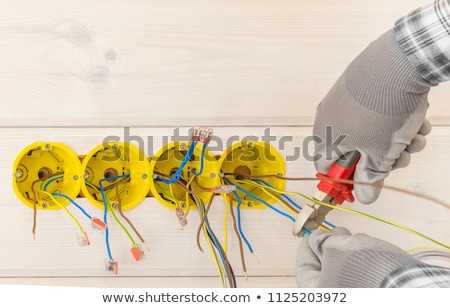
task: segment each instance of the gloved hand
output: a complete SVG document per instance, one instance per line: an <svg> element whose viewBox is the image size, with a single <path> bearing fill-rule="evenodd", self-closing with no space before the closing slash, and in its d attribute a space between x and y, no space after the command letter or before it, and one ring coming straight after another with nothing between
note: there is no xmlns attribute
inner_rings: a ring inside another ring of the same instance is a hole
<svg viewBox="0 0 450 308"><path fill-rule="evenodd" d="M389 273L403 266L413 266L421 263L400 248L388 242L371 237L365 234L358 234L352 235L347 229L338 227L331 232L316 230L310 235L303 238L298 250L296 276L298 286L313 288L317 287L340 288L360 287L371 288L379 287Z"/></svg>
<svg viewBox="0 0 450 308"><path fill-rule="evenodd" d="M316 144L315 151L316 156L315 165L318 172L326 173L333 163L343 154L357 149L361 155L354 174L354 181L382 184L392 169L408 166L411 154L424 148L426 142L424 136L430 132L431 126L425 117L428 106L427 96L431 86L438 85L426 82L402 52L394 36L394 31L390 30L369 45L360 55L355 58L319 105L316 113L313 134L323 141ZM365 185L354 185L355 198L360 202L367 204L377 200L381 188Z"/></svg>

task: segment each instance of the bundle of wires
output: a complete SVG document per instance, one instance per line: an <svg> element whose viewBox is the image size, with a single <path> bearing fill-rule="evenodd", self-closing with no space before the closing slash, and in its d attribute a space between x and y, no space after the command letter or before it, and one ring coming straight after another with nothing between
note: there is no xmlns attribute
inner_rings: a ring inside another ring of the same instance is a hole
<svg viewBox="0 0 450 308"><path fill-rule="evenodd" d="M90 244L87 242L82 241L88 241L87 236L78 220L73 215L66 206L62 205L58 198L62 198L67 200L83 213L91 222L93 217L81 206L71 198L67 195L61 192L58 186L49 191L49 186L60 181L63 181L64 177L64 173L59 173L57 174L51 175L43 178L36 181L32 184L34 211L33 220L33 227L32 232L35 237L36 221L36 193L34 189L34 185L38 182L41 182L40 189L40 193L45 195L63 210L69 216L79 229L80 233L80 244Z"/></svg>
<svg viewBox="0 0 450 308"><path fill-rule="evenodd" d="M247 184L260 189L264 192L270 193L270 195L274 196L287 208L289 212L294 213L292 207L287 207L286 203L288 202L297 209L301 211L301 207L295 204L290 198L285 198L289 195L298 196L312 203L315 203L349 213L361 216L382 222L396 227L425 239L449 250L450 246L446 244L407 227L395 222L358 211L322 202L311 198L303 194L296 192L283 191L275 188L271 185L263 180L261 179L264 177L276 177L285 180L319 180L315 178L289 178L281 177L278 175L270 175L247 177L247 179L238 179L246 176L244 175L232 174L236 179L231 181L227 176L232 176L228 174L224 176L224 181L236 185L237 189L246 194L245 195L260 201L271 209L295 222L294 218L288 214L280 212L269 205L262 199L254 196L247 190L240 186L239 184ZM436 202L447 207L449 206L441 201L422 195L397 188L388 186L383 186L383 187L397 191L410 194ZM325 221L321 228L327 230L334 227L334 225L327 221ZM355 184L356 182L348 180L336 180L336 181ZM238 201L238 206L240 202L236 193L235 196ZM358 183L364 185L371 185L367 183ZM304 231L308 233L309 229Z"/></svg>
<svg viewBox="0 0 450 308"><path fill-rule="evenodd" d="M175 204L177 208L183 211L185 216L187 216L192 202L196 208L200 218L200 223L197 232L197 245L200 251L204 252L200 242L200 234L203 233L211 254L223 287L236 287L236 281L235 274L226 254L226 232L225 235L225 245L222 245L213 230L208 218L208 214L214 199L215 194L211 192L211 188L202 188L194 190L193 182L199 186L195 179L202 174L204 166L205 154L207 145L202 142L202 148L199 160L200 165L198 170L192 169L192 177L188 180L182 178L182 171L188 162L192 157L198 142L192 141L183 159L175 172L171 176L155 171L155 184L163 198ZM172 185L178 186L186 193L186 197L184 209L183 210L178 199L173 193ZM203 198L206 198L204 193L211 193L207 203ZM159 182L167 184L166 188L162 187Z"/></svg>
<svg viewBox="0 0 450 308"><path fill-rule="evenodd" d="M126 235L130 241L133 247L138 248L141 253L143 252L139 248L139 246L131 234L124 225L119 219L115 213L115 211L109 201L108 196L111 192L115 191L116 195L117 203L117 208L119 213L128 223L139 238L144 246L149 250L144 239L131 222L124 214L122 210L122 204L120 196L119 185L128 181L131 174L125 174L121 175L107 177L99 180L99 188L91 183L86 182L87 185L96 191L100 193L102 197L103 207L103 220L106 225L105 232L105 245L107 252L108 260L113 263L114 259L111 250L109 238L108 213L110 213L115 221ZM105 187L104 182L113 182Z"/></svg>

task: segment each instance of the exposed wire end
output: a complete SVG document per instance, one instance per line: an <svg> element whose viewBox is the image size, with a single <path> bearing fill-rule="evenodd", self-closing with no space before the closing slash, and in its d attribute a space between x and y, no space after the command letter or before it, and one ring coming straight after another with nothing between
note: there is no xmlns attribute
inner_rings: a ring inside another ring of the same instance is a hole
<svg viewBox="0 0 450 308"><path fill-rule="evenodd" d="M176 211L175 209L176 215L182 227L185 227L188 223L187 219L186 214L182 208L181 206L177 206Z"/></svg>
<svg viewBox="0 0 450 308"><path fill-rule="evenodd" d="M88 237L86 232L82 232L77 234L77 239L78 243L81 247L90 245L90 241Z"/></svg>
<svg viewBox="0 0 450 308"><path fill-rule="evenodd" d="M146 242L142 242L142 245L147 249L145 250L150 251L150 249L147 243Z"/></svg>
<svg viewBox="0 0 450 308"><path fill-rule="evenodd" d="M140 245L135 245L131 248L131 252L135 260L138 261L143 260L145 258L145 254L143 250L138 246Z"/></svg>
<svg viewBox="0 0 450 308"><path fill-rule="evenodd" d="M244 273L245 280L248 281L248 276L246 271L242 272Z"/></svg>
<svg viewBox="0 0 450 308"><path fill-rule="evenodd" d="M194 127L191 139L193 141L205 144L208 144L210 141L210 137L211 137L213 133L213 129L212 128L202 127Z"/></svg>
<svg viewBox="0 0 450 308"><path fill-rule="evenodd" d="M118 262L115 261L111 259L107 259L106 261L105 259L105 271L106 271L112 274L117 275L118 273Z"/></svg>
<svg viewBox="0 0 450 308"><path fill-rule="evenodd" d="M255 253L252 253L252 255L258 264L259 262L260 264L260 261L257 257Z"/></svg>
<svg viewBox="0 0 450 308"><path fill-rule="evenodd" d="M91 219L91 227L97 231L104 232L106 229L106 225L103 221L98 218L95 217Z"/></svg>
<svg viewBox="0 0 450 308"><path fill-rule="evenodd" d="M234 185L219 185L211 188L211 192L219 194L224 193L231 193L235 191L236 190L236 186Z"/></svg>

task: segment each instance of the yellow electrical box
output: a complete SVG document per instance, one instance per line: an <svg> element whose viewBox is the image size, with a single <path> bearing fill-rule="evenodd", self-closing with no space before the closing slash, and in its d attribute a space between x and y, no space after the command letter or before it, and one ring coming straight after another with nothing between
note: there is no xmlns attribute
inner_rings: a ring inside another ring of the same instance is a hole
<svg viewBox="0 0 450 308"><path fill-rule="evenodd" d="M64 194L73 199L77 197L80 191L82 179L81 166L80 160L74 151L67 146L61 143L43 142L35 142L22 150L16 158L14 162L13 171L13 188L15 193L24 204L32 208L36 205L36 209L49 209L56 210L61 209L61 206L54 202L49 194L54 193L59 193ZM68 205L71 201L64 199L59 203L64 206Z"/></svg>
<svg viewBox="0 0 450 308"><path fill-rule="evenodd" d="M218 161L219 166L222 177L223 184L230 184L223 179L228 177L232 183L235 180L245 180L256 176L270 185L279 190L285 190L285 181L278 177L285 177L286 167L285 160L277 150L269 144L264 142L250 141L235 142L223 152ZM264 204L250 196L245 191L249 192L254 196L265 201L270 204L276 203L276 199L266 194L260 189L248 184L242 183L238 185L244 189L234 191L238 194L242 208L267 208ZM233 193L233 204L237 205L238 199ZM224 197L229 203L228 194L224 194Z"/></svg>
<svg viewBox="0 0 450 308"><path fill-rule="evenodd" d="M111 142L100 144L91 150L87 155L83 157L81 165L83 174L83 183L81 187L81 192L91 203L100 208L104 209L104 196L113 209L118 209L119 205L124 210L128 210L136 206L142 202L148 194L150 187L150 164L148 158L138 147L130 143L118 142Z"/></svg>
<svg viewBox="0 0 450 308"><path fill-rule="evenodd" d="M203 143L179 142L171 142L160 149L150 161L151 173L152 180L150 186L151 193L160 203L172 209L195 206L182 186L188 186L190 190L194 191L199 190L207 190L218 185L220 181L218 163L216 158ZM202 200L210 198L211 192L195 194ZM174 174L178 174L180 178L177 182L170 183L170 179L173 178ZM179 170L182 163L186 159L184 166ZM190 157L185 157L191 153ZM175 183L178 182L183 185ZM164 179L164 181L159 180Z"/></svg>

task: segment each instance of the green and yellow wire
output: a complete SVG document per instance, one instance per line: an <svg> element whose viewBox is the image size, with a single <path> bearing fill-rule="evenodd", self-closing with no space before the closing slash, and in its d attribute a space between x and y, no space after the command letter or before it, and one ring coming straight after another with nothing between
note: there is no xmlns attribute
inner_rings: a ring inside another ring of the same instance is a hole
<svg viewBox="0 0 450 308"><path fill-rule="evenodd" d="M444 243L432 238L412 229L395 222L372 215L355 210L350 209L334 205L316 200L303 194L297 192L283 191L277 189L269 186L263 185L253 181L240 180L235 182L241 182L253 185L260 188L266 189L282 194L295 195L314 203L345 212L357 215L375 220L394 226L417 236L432 242L440 246L450 249L450 245Z"/></svg>

